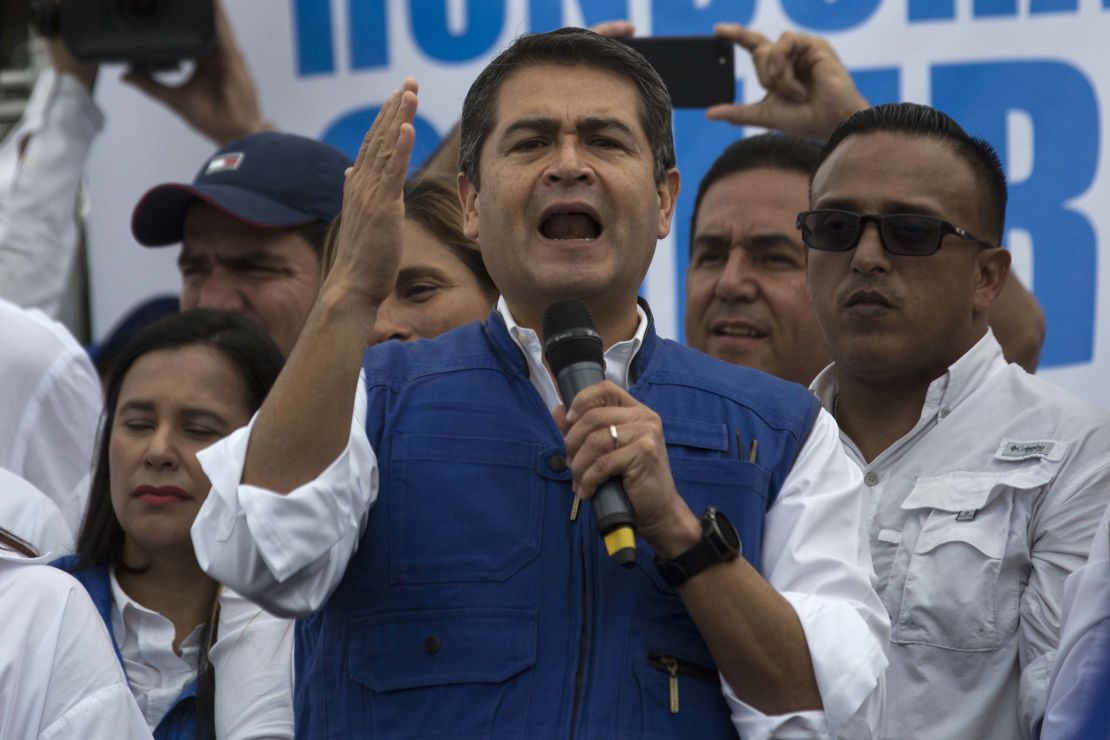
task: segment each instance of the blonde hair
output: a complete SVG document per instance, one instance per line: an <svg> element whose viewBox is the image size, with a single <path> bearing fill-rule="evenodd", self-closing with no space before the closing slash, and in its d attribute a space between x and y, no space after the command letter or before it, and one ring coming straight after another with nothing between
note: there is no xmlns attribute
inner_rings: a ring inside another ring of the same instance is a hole
<svg viewBox="0 0 1110 740"><path fill-rule="evenodd" d="M471 271L483 292L495 297L497 290L485 267L478 243L466 236L463 230L463 212L456 193L448 179L442 177L424 176L407 182L404 189L405 217L425 229ZM328 226L320 261L320 278L321 284L333 267L342 217L340 213Z"/></svg>

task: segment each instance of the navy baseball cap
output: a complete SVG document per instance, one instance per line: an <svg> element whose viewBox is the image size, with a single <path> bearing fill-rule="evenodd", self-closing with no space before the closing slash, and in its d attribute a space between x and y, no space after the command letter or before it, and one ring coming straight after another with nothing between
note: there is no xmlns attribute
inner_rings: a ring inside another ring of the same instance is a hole
<svg viewBox="0 0 1110 740"><path fill-rule="evenodd" d="M345 154L328 145L306 137L280 132L263 132L250 135L225 145L205 162L191 184L167 183L152 188L139 201L132 214L132 233L141 244L152 247L176 244L183 240L185 216L190 205L198 199L247 224L263 228L294 228L318 221L331 222L341 211L345 170L354 164Z"/></svg>

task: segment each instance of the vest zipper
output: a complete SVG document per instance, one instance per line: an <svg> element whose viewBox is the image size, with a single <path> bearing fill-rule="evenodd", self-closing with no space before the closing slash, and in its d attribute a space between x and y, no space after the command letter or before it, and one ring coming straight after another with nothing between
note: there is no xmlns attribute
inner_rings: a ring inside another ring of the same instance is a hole
<svg viewBox="0 0 1110 740"><path fill-rule="evenodd" d="M679 674L693 676L705 680L716 681L718 673L715 669L658 651L650 651L647 656L648 663L653 667L668 674L668 685L669 709L672 714L677 714L680 708L679 695Z"/></svg>
<svg viewBox="0 0 1110 740"><path fill-rule="evenodd" d="M582 626L580 632L578 663L575 678L575 684L570 729L570 738L573 740L576 730L577 717L579 712L583 685L587 646L588 605L587 570L585 556L582 560Z"/></svg>

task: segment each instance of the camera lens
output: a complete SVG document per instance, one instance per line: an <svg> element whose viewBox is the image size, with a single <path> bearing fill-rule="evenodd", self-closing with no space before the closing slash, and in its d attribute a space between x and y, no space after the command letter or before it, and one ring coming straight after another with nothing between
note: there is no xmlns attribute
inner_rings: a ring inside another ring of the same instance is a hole
<svg viewBox="0 0 1110 740"><path fill-rule="evenodd" d="M116 0L116 9L122 21L126 24L134 26L151 26L157 24L165 10L163 0Z"/></svg>

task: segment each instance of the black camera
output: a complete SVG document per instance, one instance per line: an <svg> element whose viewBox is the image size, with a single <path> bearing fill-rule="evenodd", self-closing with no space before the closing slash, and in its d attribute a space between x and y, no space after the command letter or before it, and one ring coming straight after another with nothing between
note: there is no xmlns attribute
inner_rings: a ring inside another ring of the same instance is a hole
<svg viewBox="0 0 1110 740"><path fill-rule="evenodd" d="M128 62L134 65L153 67L173 66L181 60L201 57L212 49L214 38L214 5L212 0L31 0L32 21L39 33L47 37L61 36L69 51L78 59L85 62Z"/></svg>

